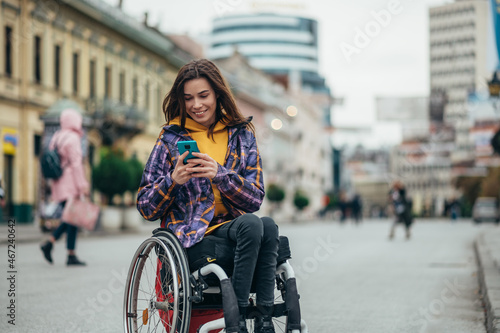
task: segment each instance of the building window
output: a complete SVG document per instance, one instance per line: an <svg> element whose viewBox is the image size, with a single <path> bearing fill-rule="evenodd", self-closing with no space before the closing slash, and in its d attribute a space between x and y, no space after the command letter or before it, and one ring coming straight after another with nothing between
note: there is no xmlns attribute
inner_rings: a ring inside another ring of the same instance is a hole
<svg viewBox="0 0 500 333"><path fill-rule="evenodd" d="M78 88L79 70L79 54L76 52L74 52L73 55L73 94L77 95L79 86Z"/></svg>
<svg viewBox="0 0 500 333"><path fill-rule="evenodd" d="M59 45L55 45L54 52L54 85L56 90L59 90L60 86L60 76L61 70L60 72L61 64L61 48Z"/></svg>
<svg viewBox="0 0 500 333"><path fill-rule="evenodd" d="M42 44L40 36L35 36L34 41L34 79L35 83L40 84L41 82L41 60L42 52L41 48Z"/></svg>
<svg viewBox="0 0 500 333"><path fill-rule="evenodd" d="M124 102L125 100L125 73L126 72L122 71L119 76L119 100L120 102Z"/></svg>
<svg viewBox="0 0 500 333"><path fill-rule="evenodd" d="M8 78L12 76L12 37L11 39L12 33L12 28L6 25L5 30L5 74Z"/></svg>
<svg viewBox="0 0 500 333"><path fill-rule="evenodd" d="M96 82L96 61L94 60L90 60L90 64L89 69L90 73L89 74L89 85L90 83L89 90L89 96L90 98L94 98L96 94L95 92Z"/></svg>
<svg viewBox="0 0 500 333"><path fill-rule="evenodd" d="M106 66L105 69L105 88L104 94L106 99L110 98L111 94L111 68L110 66Z"/></svg>
<svg viewBox="0 0 500 333"><path fill-rule="evenodd" d="M133 95L132 96L132 104L136 106L138 105L138 78L136 77L133 78L132 87L133 92L132 90Z"/></svg>

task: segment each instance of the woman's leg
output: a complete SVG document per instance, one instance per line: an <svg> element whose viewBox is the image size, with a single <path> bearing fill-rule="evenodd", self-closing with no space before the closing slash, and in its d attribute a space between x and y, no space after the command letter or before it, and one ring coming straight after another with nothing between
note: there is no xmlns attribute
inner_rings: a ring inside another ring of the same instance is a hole
<svg viewBox="0 0 500 333"><path fill-rule="evenodd" d="M71 256L75 254L75 248L78 229L76 226L75 226L67 224L66 233L67 231L67 246L68 252Z"/></svg>
<svg viewBox="0 0 500 333"><path fill-rule="evenodd" d="M53 233L51 238L50 241L53 242L57 241L62 235L65 231L66 232L68 227L70 227L71 226L66 223L61 221L60 225L58 227Z"/></svg>
<svg viewBox="0 0 500 333"><path fill-rule="evenodd" d="M52 234L49 240L50 242L55 243L62 235L66 230L68 226L68 224L61 221L60 225L58 227ZM63 211L66 204L66 201L64 201L59 204L60 206Z"/></svg>
<svg viewBox="0 0 500 333"><path fill-rule="evenodd" d="M278 226L275 224L274 220L268 217L263 217L262 220L264 229L264 233L262 242L258 256L254 278L255 278L255 285L257 296L257 305L261 307L272 307L274 303L275 276L278 252L279 238Z"/></svg>
<svg viewBox="0 0 500 333"><path fill-rule="evenodd" d="M61 236L67 229L68 225L65 223L61 223L55 231L53 232L48 241L41 245L41 249L45 258L49 263L53 263L53 261L51 253L53 249L54 244Z"/></svg>
<svg viewBox="0 0 500 333"><path fill-rule="evenodd" d="M248 301L256 264L263 237L264 229L263 224L260 218L253 214L245 214L228 223L227 223L213 231L214 236L228 238L236 243L233 275L232 276L232 282L240 309L248 307Z"/></svg>

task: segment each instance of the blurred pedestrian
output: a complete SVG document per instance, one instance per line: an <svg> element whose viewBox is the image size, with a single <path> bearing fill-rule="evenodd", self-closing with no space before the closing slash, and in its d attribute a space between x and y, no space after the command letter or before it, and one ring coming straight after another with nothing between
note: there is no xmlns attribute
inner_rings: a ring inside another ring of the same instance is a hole
<svg viewBox="0 0 500 333"><path fill-rule="evenodd" d="M448 204L449 206L450 216L452 221L456 221L458 218L460 214L460 211L461 207L459 201L454 197L453 197Z"/></svg>
<svg viewBox="0 0 500 333"><path fill-rule="evenodd" d="M59 202L64 208L67 200L84 195L89 195L89 184L86 179L82 160L83 156L81 146L81 142L83 134L82 125L82 117L80 113L72 109L66 109L61 113L60 120L61 129L54 134L49 144L49 149L56 148L59 155L63 172L60 178L53 180L49 180L51 188L52 201ZM63 233L67 233L67 245L68 255L66 264L69 266L77 265L81 266L86 264L77 258L75 250L78 228L62 221L58 227L41 247L44 256L47 261L52 264L52 252L55 242L61 237Z"/></svg>
<svg viewBox="0 0 500 333"><path fill-rule="evenodd" d="M390 230L389 239L393 239L395 234L395 229L398 224L402 224L405 226L406 234L406 239L410 239L411 235L410 231L413 220L411 210L412 206L412 202L410 198L408 198L404 184L400 181L396 181L393 185L389 192L389 199L393 207L393 211L395 216L395 220L392 225Z"/></svg>
<svg viewBox="0 0 500 333"><path fill-rule="evenodd" d="M355 194L351 202L351 209L352 217L354 218L355 222L355 223L359 223L362 219L362 202L361 197L359 194Z"/></svg>
<svg viewBox="0 0 500 333"><path fill-rule="evenodd" d="M342 223L346 220L348 213L348 202L346 193L343 191L341 191L339 195L339 203L338 203L340 210L341 215L340 218L340 222Z"/></svg>

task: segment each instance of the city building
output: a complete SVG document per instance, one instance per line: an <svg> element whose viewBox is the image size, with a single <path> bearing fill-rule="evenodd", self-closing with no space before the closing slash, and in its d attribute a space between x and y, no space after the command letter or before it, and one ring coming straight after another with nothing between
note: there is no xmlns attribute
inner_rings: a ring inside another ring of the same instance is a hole
<svg viewBox="0 0 500 333"><path fill-rule="evenodd" d="M210 47L207 52L207 57L215 60L230 57L235 49L248 58L251 65L282 80L284 84L295 90L300 89L307 92L325 94L329 95L329 90L325 83L325 79L318 74L318 37L317 24L315 20L296 16L267 13L238 14L219 17L214 19L211 37Z"/></svg>
<svg viewBox="0 0 500 333"><path fill-rule="evenodd" d="M492 138L500 128L500 100L492 103L490 98L485 94L477 94L469 98L468 111L470 122L470 139L474 147L474 153L475 167L500 167L500 156L494 153L491 143Z"/></svg>
<svg viewBox="0 0 500 333"><path fill-rule="evenodd" d="M3 48L0 60L0 125L2 136L3 150L0 156L0 163L3 183L6 188L7 208L3 215L15 217L18 222L32 222L42 196L43 179L40 174L39 157L42 147L49 143L43 117L52 106L62 100L70 100L83 110L87 126L85 155L87 172L90 176L91 165L99 155L97 151L104 141L114 140L126 149L127 154L136 154L142 161L148 157L164 119L161 110L161 103L180 66L190 59L190 55L179 49L166 37L142 23L129 18L120 9L99 1L84 0L70 1L4 0L1 5L0 16L0 44ZM122 135L124 130L135 134L140 133L132 138Z"/></svg>
<svg viewBox="0 0 500 333"><path fill-rule="evenodd" d="M429 137L405 141L399 145L394 147L391 156L391 164L390 169L393 180L400 180L405 184L408 194L413 199L413 212L419 216L440 216L443 212L445 200L460 196L452 186L453 173L452 172L450 154L453 150L454 144L451 140L444 139L444 137L453 138L453 129L446 131L442 128L437 132L431 128Z"/></svg>
<svg viewBox="0 0 500 333"><path fill-rule="evenodd" d="M489 1L483 0L457 0L457 1L430 8L429 13L429 37L430 47L429 51L430 65L430 86L431 100L444 99L446 103L444 107L444 122L451 125L455 128L455 147L451 155L452 164L471 164L474 158L474 148L469 136L469 125L467 113L467 101L469 94L486 89L486 79L491 75L487 68L488 48L488 28L491 23L489 9Z"/></svg>

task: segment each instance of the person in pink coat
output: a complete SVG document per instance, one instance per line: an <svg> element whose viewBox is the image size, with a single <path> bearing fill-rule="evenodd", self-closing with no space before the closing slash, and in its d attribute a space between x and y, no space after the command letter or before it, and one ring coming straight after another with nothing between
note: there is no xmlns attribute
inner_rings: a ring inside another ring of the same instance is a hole
<svg viewBox="0 0 500 333"><path fill-rule="evenodd" d="M88 195L89 191L89 183L86 179L82 160L83 158L82 153L81 140L83 135L82 126L82 117L80 113L72 109L66 109L61 113L60 120L61 129L54 134L49 144L49 149L53 149L56 147L60 156L63 173L61 177L50 182L52 200L60 203L64 206L69 199L83 195ZM62 221L59 227L54 231L49 240L44 243L41 248L45 258L49 263L53 263L52 256L52 250L56 241L61 237L63 233L67 232L67 246L68 254L67 265L85 265L85 263L79 260L75 253L75 248L78 228Z"/></svg>

